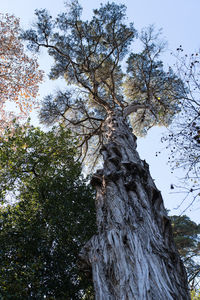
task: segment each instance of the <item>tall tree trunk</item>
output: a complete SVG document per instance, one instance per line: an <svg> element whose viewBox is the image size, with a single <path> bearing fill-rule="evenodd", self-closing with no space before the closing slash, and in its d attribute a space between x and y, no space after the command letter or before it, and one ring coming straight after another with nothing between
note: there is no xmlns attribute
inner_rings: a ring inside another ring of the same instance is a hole
<svg viewBox="0 0 200 300"><path fill-rule="evenodd" d="M96 172L91 182L97 189L96 203L98 234L89 241L82 250L81 256L92 268L93 280L96 300L124 300L167 299L185 300L190 299L188 290L186 272L175 247L173 240L170 222L165 210L160 192L156 187L149 173L148 164L140 159L136 149L136 139L121 113L117 111L109 114L105 122L104 128L107 139L107 144L103 146L102 151L104 162L104 167Z"/></svg>

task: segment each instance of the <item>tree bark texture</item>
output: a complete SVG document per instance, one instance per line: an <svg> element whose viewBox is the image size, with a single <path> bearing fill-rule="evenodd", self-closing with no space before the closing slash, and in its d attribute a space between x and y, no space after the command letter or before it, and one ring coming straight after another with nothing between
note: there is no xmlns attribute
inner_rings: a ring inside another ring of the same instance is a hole
<svg viewBox="0 0 200 300"><path fill-rule="evenodd" d="M160 191L156 187L150 175L148 164L141 160L136 150L136 138L119 110L108 115L104 128L107 140L107 144L102 147L102 153L104 160L104 167L94 174L91 182L97 189L96 203L98 234L89 241L82 250L80 255L87 265L91 266L96 300L161 300L185 300L190 299L187 282L186 272L174 244L170 221L166 213Z"/></svg>

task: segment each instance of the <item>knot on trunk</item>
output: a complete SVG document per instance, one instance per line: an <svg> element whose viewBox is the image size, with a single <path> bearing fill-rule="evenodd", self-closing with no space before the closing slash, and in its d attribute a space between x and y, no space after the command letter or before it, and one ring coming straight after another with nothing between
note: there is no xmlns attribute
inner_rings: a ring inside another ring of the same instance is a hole
<svg viewBox="0 0 200 300"><path fill-rule="evenodd" d="M91 247L91 240L89 240L82 248L78 256L78 261L77 263L80 270L84 272L87 276L88 278L92 278L92 268L91 263L89 259L89 254Z"/></svg>
<svg viewBox="0 0 200 300"><path fill-rule="evenodd" d="M97 170L97 171L94 175L93 173L90 183L93 187L101 186L103 182L103 171L104 170L101 169Z"/></svg>

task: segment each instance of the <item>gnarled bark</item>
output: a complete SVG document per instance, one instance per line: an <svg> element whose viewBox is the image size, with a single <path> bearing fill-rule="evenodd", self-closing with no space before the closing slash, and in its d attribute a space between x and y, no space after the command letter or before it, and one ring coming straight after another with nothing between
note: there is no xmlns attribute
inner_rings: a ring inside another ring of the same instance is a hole
<svg viewBox="0 0 200 300"><path fill-rule="evenodd" d="M96 203L98 234L89 241L82 250L81 257L92 269L96 300L139 300L149 299L153 300L166 299L186 300L190 298L187 285L187 279L184 267L179 257L173 241L170 222L165 210L160 192L156 187L150 175L147 162L141 160L136 150L136 140L120 111L109 114L105 122L104 128L108 143L101 148L104 160L104 167L95 173L91 182L97 189Z"/></svg>

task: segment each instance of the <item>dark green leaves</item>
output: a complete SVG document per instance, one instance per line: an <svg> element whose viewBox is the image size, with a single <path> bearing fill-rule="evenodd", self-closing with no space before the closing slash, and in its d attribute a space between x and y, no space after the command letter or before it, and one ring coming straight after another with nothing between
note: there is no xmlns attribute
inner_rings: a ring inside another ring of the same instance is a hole
<svg viewBox="0 0 200 300"><path fill-rule="evenodd" d="M31 127L16 127L15 132L10 133L1 139L1 155L0 160L1 172L0 181L2 188L2 201L11 200L11 195L16 203L12 205L8 205L0 210L0 294L3 299L45 299L80 299L92 289L90 279L85 277L78 267L77 262L80 249L96 231L95 220L94 197L93 192L82 179L80 165L75 162L75 143L70 138L70 132L65 130L61 127L46 133L37 128Z"/></svg>
<svg viewBox="0 0 200 300"><path fill-rule="evenodd" d="M175 242L186 268L188 274L188 278L191 288L199 288L200 268L199 261L198 261L200 253L200 242L199 238L200 230L200 224L197 224L189 219L186 215L182 216L171 216L174 238Z"/></svg>
<svg viewBox="0 0 200 300"><path fill-rule="evenodd" d="M19 127L17 124L14 132L7 131L4 136L1 137L0 142L0 181L1 191L19 190L29 183L38 179L36 178L54 177L56 168L61 168L66 163L66 169L71 167L74 163L75 150L71 147L72 143L69 138L70 136L70 132L60 127L60 129L55 129L47 133L42 132L39 128L35 128L30 126Z"/></svg>

